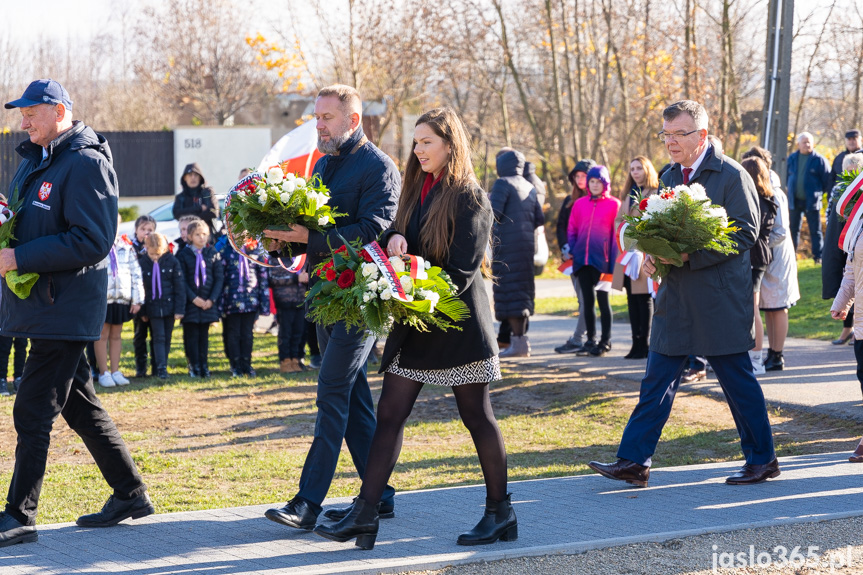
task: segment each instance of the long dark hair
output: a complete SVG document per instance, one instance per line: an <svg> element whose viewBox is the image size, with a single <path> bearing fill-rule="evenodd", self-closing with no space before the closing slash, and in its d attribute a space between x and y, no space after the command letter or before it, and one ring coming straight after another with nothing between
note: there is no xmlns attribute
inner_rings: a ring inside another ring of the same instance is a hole
<svg viewBox="0 0 863 575"><path fill-rule="evenodd" d="M428 257L442 264L447 260L454 233L454 224L460 198L464 194L471 196L473 201L480 202L477 193L481 193L472 166L470 141L466 127L451 107L434 108L420 116L414 126L427 125L450 146L450 155L444 168L444 174L441 180L441 192L430 206L425 224L420 235L421 244ZM411 153L408 159L403 180L401 194L394 226L399 233L404 234L413 211L419 199L426 175L416 155Z"/></svg>
<svg viewBox="0 0 863 575"><path fill-rule="evenodd" d="M769 169L766 163L762 158L755 156L751 156L742 160L741 165L749 174L755 183L755 187L759 195L768 199L773 196L772 186L770 182L770 176Z"/></svg>

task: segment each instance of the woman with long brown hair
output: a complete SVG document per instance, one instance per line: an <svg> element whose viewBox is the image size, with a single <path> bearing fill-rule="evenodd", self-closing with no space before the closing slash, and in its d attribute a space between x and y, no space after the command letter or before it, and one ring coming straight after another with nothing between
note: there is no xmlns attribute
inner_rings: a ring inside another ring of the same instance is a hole
<svg viewBox="0 0 863 575"><path fill-rule="evenodd" d="M471 314L459 324L460 330L443 331L433 327L425 333L404 325L396 325L387 339L380 366L384 376L377 414L377 424L360 493L350 508L324 515L341 521L333 525L317 525L315 532L331 540L344 541L356 538L358 548L372 549L379 527L378 504L399 456L405 424L423 384L452 386L461 419L470 432L478 454L486 485L486 511L474 529L459 536L458 544L476 545L517 538L517 522L507 489L507 469L504 442L491 408L488 383L501 379L498 352L482 270L492 225L492 211L489 201L475 179L470 156L470 141L465 127L452 108L438 108L425 113L415 122L414 153L407 162L397 214L392 228L384 232L381 241L390 256L418 255L443 268L450 276Z"/></svg>
<svg viewBox="0 0 863 575"><path fill-rule="evenodd" d="M650 331L653 314L653 299L648 289L647 275L640 272L636 280L625 273L625 266L617 264L614 269L612 287L616 289L626 289L628 310L632 336L632 348L624 357L628 359L643 359L647 357ZM620 198L621 204L615 223L615 230L617 230L625 215L634 216L640 215L638 197L648 197L656 193L659 187L659 179L655 168L650 160L643 156L637 156L630 161L629 172Z"/></svg>
<svg viewBox="0 0 863 575"><path fill-rule="evenodd" d="M773 199L773 191L770 179L769 167L761 158L752 156L742 160L741 165L753 179L758 196L760 212L760 223L758 236L750 252L750 258L752 269L754 300L755 334L755 348L749 352L753 365L755 375L763 375L766 371L762 360L763 334L764 330L759 308L761 284L767 268L773 257L773 252L769 245L769 235L773 228L778 207Z"/></svg>

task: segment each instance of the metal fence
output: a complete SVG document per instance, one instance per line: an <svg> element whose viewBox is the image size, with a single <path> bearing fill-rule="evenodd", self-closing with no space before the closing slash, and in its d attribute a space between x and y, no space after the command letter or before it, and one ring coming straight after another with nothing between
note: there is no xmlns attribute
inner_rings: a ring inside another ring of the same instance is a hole
<svg viewBox="0 0 863 575"><path fill-rule="evenodd" d="M157 196L174 196L176 185L174 175L173 132L167 131L157 132L102 132L108 141L113 155L114 167L118 177L120 197ZM26 134L18 131L6 134L0 134L0 192L6 193L21 157L14 151L18 144L26 139Z"/></svg>

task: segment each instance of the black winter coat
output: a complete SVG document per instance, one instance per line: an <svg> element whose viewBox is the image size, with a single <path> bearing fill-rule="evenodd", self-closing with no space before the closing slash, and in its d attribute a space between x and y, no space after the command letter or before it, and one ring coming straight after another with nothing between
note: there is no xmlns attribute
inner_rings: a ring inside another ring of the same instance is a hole
<svg viewBox="0 0 863 575"><path fill-rule="evenodd" d="M826 215L826 227L824 235L824 243L822 254L821 274L822 278L822 299L833 299L837 294L842 280L848 254L839 246L839 238L845 222L840 221L835 208L841 194L835 185L830 194Z"/></svg>
<svg viewBox="0 0 863 575"><path fill-rule="evenodd" d="M574 202L571 195L568 195L564 200L559 211L556 226L556 238L558 243L558 247L561 251L564 246L568 246L568 226L572 208L574 204Z"/></svg>
<svg viewBox="0 0 863 575"><path fill-rule="evenodd" d="M145 293L145 303L138 316L159 318L185 314L186 305L186 292L183 269L180 263L172 253L165 253L158 260L160 270L161 286L161 297L154 299L153 282L153 275L154 263L147 255L139 257L139 263L142 269L142 275Z"/></svg>
<svg viewBox="0 0 863 575"><path fill-rule="evenodd" d="M420 234L430 207L443 189L439 182L429 192L424 203L418 201L404 234L408 244L408 253L422 256L448 273L458 289L459 297L468 307L470 316L458 324L463 331L451 330L446 332L431 326L429 332L420 332L408 326L397 323L387 338L381 361L380 372L384 372L400 350L399 367L413 369L444 369L460 366L494 357L498 351L487 294L480 268L488 244L492 221L492 210L486 195L478 186L460 193L457 215L454 224L454 234L447 261L443 262L429 258L422 248ZM389 229L382 238L382 246L386 246L395 230Z"/></svg>
<svg viewBox="0 0 863 575"><path fill-rule="evenodd" d="M499 176L492 187L490 198L495 220L493 228L494 244L493 273L497 280L493 287L495 315L498 320L514 317L526 317L533 314L535 290L533 261L535 250L534 230L544 222L544 217L533 186L523 178L524 156L515 150L500 155L497 160L497 169Z"/></svg>
<svg viewBox="0 0 863 575"><path fill-rule="evenodd" d="M202 250L202 254L206 271L206 281L200 286L195 286L195 266L196 260L194 247L188 246L178 253L176 257L182 266L186 289L186 302L183 323L214 323L220 320L219 304L224 284L224 266L221 261L221 256L213 247L207 246ZM197 296L205 300L211 300L215 303L210 309L204 310L192 303Z"/></svg>
<svg viewBox="0 0 863 575"><path fill-rule="evenodd" d="M314 174L321 176L322 182L330 190L330 206L334 212L347 214L335 219L335 226L323 233L310 230L308 244L291 244L292 254L306 253L308 269L312 270L330 256L330 246L335 249L342 245L339 234L349 241L359 239L365 244L375 239L390 226L395 216L401 185L401 179L397 168L389 157L365 138L362 128L358 128L341 147L337 155L325 155L315 163ZM310 286L316 282L317 277L311 273ZM287 257L286 253L273 253L277 257Z"/></svg>
<svg viewBox="0 0 863 575"><path fill-rule="evenodd" d="M753 269L760 270L765 270L771 262L773 258L773 251L769 244L769 237L774 225L778 206L772 198L767 198L760 195L758 197L760 216L759 229L757 238L751 250L750 255L751 265Z"/></svg>
<svg viewBox="0 0 863 575"><path fill-rule="evenodd" d="M199 175L201 179L200 185L195 188L189 188L182 176L180 183L182 188L180 193L175 196L174 205L172 211L175 220L185 215L193 215L197 216L206 222L210 228L211 238L215 232L213 221L218 218L218 209L215 203L215 195L211 187L206 186L204 176L197 164L190 164L184 171L184 175L190 171ZM202 209L203 205L207 210Z"/></svg>
<svg viewBox="0 0 863 575"><path fill-rule="evenodd" d="M26 141L15 149L23 157L9 187L10 195L17 188L24 201L15 219L15 238L10 245L14 248L19 273L35 272L40 275L28 298L23 300L14 295L3 280L0 308L0 336L79 341L93 341L99 339L106 312L107 300L107 257L116 237L118 183L112 164L112 157L107 141L81 122L75 121L72 127L50 143L46 160L42 159L43 147Z"/></svg>

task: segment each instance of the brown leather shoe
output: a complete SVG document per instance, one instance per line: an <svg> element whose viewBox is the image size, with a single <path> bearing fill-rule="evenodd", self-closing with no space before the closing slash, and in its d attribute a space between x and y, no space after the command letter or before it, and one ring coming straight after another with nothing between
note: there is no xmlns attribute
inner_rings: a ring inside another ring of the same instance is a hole
<svg viewBox="0 0 863 575"><path fill-rule="evenodd" d="M695 368L686 370L681 378L681 383L688 383L700 381L706 379L707 375L706 370L693 369Z"/></svg>
<svg viewBox="0 0 863 575"><path fill-rule="evenodd" d="M853 453L849 458L849 461L853 463L863 463L863 439L857 447Z"/></svg>
<svg viewBox="0 0 863 575"><path fill-rule="evenodd" d="M758 465L748 463L743 466L740 471L731 476L726 479L726 484L733 485L746 485L759 483L771 478L778 477L781 473L779 468L777 458L770 462L771 463Z"/></svg>
<svg viewBox="0 0 863 575"><path fill-rule="evenodd" d="M638 464L626 459L619 458L616 463L606 464L594 461L589 462L588 466L602 476L612 479L625 481L630 484L640 487L648 487L649 467Z"/></svg>

